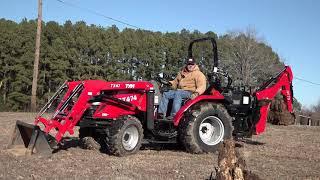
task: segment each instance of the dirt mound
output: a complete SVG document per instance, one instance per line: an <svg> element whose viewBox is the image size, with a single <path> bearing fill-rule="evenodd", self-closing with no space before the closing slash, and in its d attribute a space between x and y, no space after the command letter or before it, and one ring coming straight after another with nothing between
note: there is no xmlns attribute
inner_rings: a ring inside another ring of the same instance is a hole
<svg viewBox="0 0 320 180"><path fill-rule="evenodd" d="M101 147L99 143L94 140L94 138L90 137L83 137L85 138L81 138L79 141L79 143L78 143L81 148L91 150L96 150L96 151L100 150Z"/></svg>
<svg viewBox="0 0 320 180"><path fill-rule="evenodd" d="M271 103L270 108L270 110L268 116L268 122L275 125L290 125L294 124L295 120L295 119L294 115L290 113L287 109L287 106L283 99L282 95L278 94Z"/></svg>
<svg viewBox="0 0 320 180"><path fill-rule="evenodd" d="M11 154L15 156L25 156L31 153L27 153L28 151L27 147L26 149L24 145L16 145L14 146L13 146L8 149L4 149L3 152L6 153Z"/></svg>

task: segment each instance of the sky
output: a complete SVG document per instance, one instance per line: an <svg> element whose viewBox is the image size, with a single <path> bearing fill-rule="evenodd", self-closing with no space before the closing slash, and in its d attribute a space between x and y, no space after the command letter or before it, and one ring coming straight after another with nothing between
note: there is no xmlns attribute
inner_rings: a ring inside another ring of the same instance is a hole
<svg viewBox="0 0 320 180"><path fill-rule="evenodd" d="M220 35L236 30L245 30L249 27L254 27L260 37L277 52L284 62L292 67L295 78L293 82L294 90L294 95L303 106L310 107L320 101L320 1L316 0L215 0L199 0L195 1L187 0L163 0L159 1L143 0L92 0L88 1L80 0L43 0L43 19L45 22L52 21L58 22L62 24L67 20L74 22L82 20L89 24L93 24L107 27L115 24L121 29L129 26L111 20L106 17L110 17L147 30L166 32L177 32L184 28L191 31L198 30L204 33L208 31L212 31ZM19 22L24 18L31 19L37 18L37 0L0 0L0 18L3 18ZM310 81L319 85L306 82L298 79Z"/></svg>

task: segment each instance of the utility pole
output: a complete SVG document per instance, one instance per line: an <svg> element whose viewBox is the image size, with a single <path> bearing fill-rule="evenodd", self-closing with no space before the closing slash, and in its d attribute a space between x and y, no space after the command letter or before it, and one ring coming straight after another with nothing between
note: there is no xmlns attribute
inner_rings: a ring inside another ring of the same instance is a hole
<svg viewBox="0 0 320 180"><path fill-rule="evenodd" d="M34 64L33 77L32 86L31 105L31 111L34 112L36 111L36 100L37 94L36 96L37 89L38 71L39 64L40 48L41 29L42 19L42 0L38 0L38 10L37 29L36 38L35 55Z"/></svg>

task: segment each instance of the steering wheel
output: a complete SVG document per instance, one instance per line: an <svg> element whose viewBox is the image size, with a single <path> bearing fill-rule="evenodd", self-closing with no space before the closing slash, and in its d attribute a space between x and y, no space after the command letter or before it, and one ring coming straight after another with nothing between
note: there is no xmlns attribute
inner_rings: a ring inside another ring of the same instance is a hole
<svg viewBox="0 0 320 180"><path fill-rule="evenodd" d="M214 83L217 87L216 88L220 91L222 92L223 91L230 88L232 83L232 79L227 72L226 72L221 69L217 69L217 71L216 72L210 73L209 78L210 76L210 81ZM227 80L227 84L224 86L222 86L222 83L225 84L225 80Z"/></svg>
<svg viewBox="0 0 320 180"><path fill-rule="evenodd" d="M163 78L159 77L157 77L156 80L162 84L164 85L171 86L172 86L172 83L171 83L167 80Z"/></svg>

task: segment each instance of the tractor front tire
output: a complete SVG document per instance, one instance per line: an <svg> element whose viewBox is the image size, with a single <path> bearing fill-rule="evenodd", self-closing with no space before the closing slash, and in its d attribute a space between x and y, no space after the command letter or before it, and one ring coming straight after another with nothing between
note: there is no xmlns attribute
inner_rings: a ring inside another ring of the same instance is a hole
<svg viewBox="0 0 320 180"><path fill-rule="evenodd" d="M79 132L79 146L84 149L95 150L100 150L101 147L99 143L98 142L97 136L94 128L84 127L80 127Z"/></svg>
<svg viewBox="0 0 320 180"><path fill-rule="evenodd" d="M110 127L109 136L108 134L105 138L105 143L107 152L110 154L118 156L124 156L132 154L134 154L140 149L143 137L143 130L141 122L135 117L133 116L125 116L124 118L118 119L119 123L117 127Z"/></svg>
<svg viewBox="0 0 320 180"><path fill-rule="evenodd" d="M184 119L181 123L179 127L179 139L186 149L187 152L194 153L215 152L218 148L219 144L225 139L231 139L232 137L233 126L232 125L232 119L225 108L219 104L208 103L201 106L200 110L194 110L190 113L186 114Z"/></svg>
<svg viewBox="0 0 320 180"><path fill-rule="evenodd" d="M83 137L85 138L81 138L79 144L81 148L91 150L100 150L101 147L99 143L92 137Z"/></svg>
<svg viewBox="0 0 320 180"><path fill-rule="evenodd" d="M92 128L86 127L80 127L79 132L79 139L85 138L86 137L92 137Z"/></svg>

